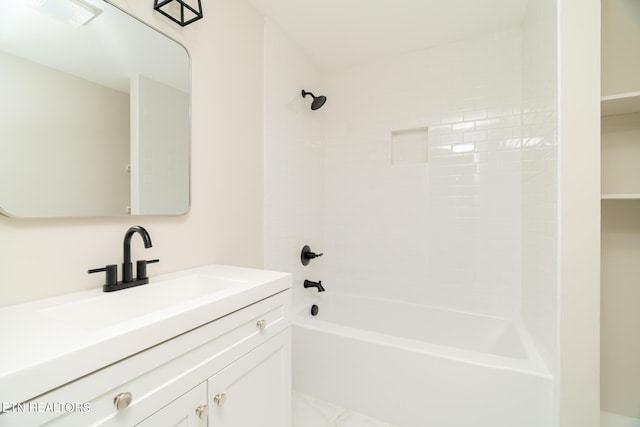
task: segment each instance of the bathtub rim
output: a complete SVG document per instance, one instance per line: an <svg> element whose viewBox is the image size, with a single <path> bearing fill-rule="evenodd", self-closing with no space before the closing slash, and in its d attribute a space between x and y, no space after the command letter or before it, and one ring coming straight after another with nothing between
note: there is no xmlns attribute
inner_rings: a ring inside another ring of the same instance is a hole
<svg viewBox="0 0 640 427"><path fill-rule="evenodd" d="M292 318L293 327L308 329L318 332L331 333L341 337L364 341L378 345L389 346L406 351L412 351L431 356L448 359L483 367L506 370L532 375L546 379L553 380L553 376L544 362L526 326L520 319L511 319L503 317L453 309L432 305L415 303L385 298L365 296L336 292L330 292L331 296L368 299L408 305L426 307L432 309L508 321L515 327L525 352L527 358L521 359L481 352L411 339L348 326L333 322L312 317L307 314L312 304L321 304L321 298L315 298L311 301L295 303Z"/></svg>

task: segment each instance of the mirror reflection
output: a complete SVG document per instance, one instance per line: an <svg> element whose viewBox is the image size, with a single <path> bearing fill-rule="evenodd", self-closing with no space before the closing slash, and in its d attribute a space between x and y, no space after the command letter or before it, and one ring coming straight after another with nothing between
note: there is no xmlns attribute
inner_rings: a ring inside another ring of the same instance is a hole
<svg viewBox="0 0 640 427"><path fill-rule="evenodd" d="M1 0L0 5L0 212L13 217L56 217L184 214L189 208L190 63L187 52L181 45L109 4L99 0Z"/></svg>

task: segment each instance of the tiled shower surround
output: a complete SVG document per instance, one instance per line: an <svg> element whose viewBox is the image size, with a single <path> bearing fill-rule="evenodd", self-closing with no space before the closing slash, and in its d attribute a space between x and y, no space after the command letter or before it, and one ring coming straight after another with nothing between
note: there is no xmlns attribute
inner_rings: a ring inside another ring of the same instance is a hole
<svg viewBox="0 0 640 427"><path fill-rule="evenodd" d="M293 272L294 302L298 303L315 291L302 288L303 279L321 280L328 291L346 292L442 306L448 308L524 319L552 371L555 342L555 201L557 140L555 70L555 10L555 2L542 0L529 7L522 27L342 69L322 71L274 24L267 20L265 51L265 260L266 268ZM323 108L313 112L299 94L302 88L329 97ZM299 253L305 243L325 255L304 268L299 262ZM316 425L360 425L350 418L348 422L330 420ZM301 416L308 404L294 404L294 415ZM340 416L357 418L355 413L332 407Z"/></svg>
<svg viewBox="0 0 640 427"><path fill-rule="evenodd" d="M520 30L516 29L329 73L324 90L329 98L324 116L323 231L325 251L324 277L331 289L436 305L497 315L515 316L520 311L521 207ZM402 164L393 161L393 135L399 132L426 129L427 157Z"/></svg>

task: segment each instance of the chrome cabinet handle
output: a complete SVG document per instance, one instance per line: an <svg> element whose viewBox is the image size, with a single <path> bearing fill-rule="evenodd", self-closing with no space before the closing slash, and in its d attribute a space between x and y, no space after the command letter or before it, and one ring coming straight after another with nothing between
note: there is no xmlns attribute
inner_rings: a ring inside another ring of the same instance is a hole
<svg viewBox="0 0 640 427"><path fill-rule="evenodd" d="M221 407L225 404L227 396L226 397L226 393L217 393L213 398L214 403L219 407Z"/></svg>
<svg viewBox="0 0 640 427"><path fill-rule="evenodd" d="M266 320L265 319L261 319L256 322L256 326L260 329L265 329L267 324Z"/></svg>
<svg viewBox="0 0 640 427"><path fill-rule="evenodd" d="M132 394L128 392L123 392L125 393L119 393L119 394L115 396L113 401L115 406L118 410L121 410L126 408L131 404L132 400Z"/></svg>
<svg viewBox="0 0 640 427"><path fill-rule="evenodd" d="M208 405L199 405L195 410L195 412L198 418L202 420L206 418L207 417L209 412L209 408Z"/></svg>

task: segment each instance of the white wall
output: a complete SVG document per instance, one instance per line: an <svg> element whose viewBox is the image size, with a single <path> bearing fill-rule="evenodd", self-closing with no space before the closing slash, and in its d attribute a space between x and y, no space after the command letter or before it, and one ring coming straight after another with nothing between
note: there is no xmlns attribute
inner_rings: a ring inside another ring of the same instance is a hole
<svg viewBox="0 0 640 427"><path fill-rule="evenodd" d="M599 245L600 211L600 156L599 135L600 55L599 51L600 1L546 0L529 3L523 27L523 317L550 369L556 375L558 424L563 427L595 427L600 425L599 345L600 267ZM555 130L556 114L558 126Z"/></svg>
<svg viewBox="0 0 640 427"><path fill-rule="evenodd" d="M600 50L600 0L558 0L559 56L559 199L559 308L559 394L560 427L599 427L600 393L600 349L600 154Z"/></svg>
<svg viewBox="0 0 640 427"><path fill-rule="evenodd" d="M506 31L331 72L327 76L326 132L324 170L324 199L325 276L332 289L518 318L520 311L521 217L520 77L521 73L521 34L519 29ZM410 164L393 164L391 157L392 131L428 127L428 161Z"/></svg>
<svg viewBox="0 0 640 427"><path fill-rule="evenodd" d="M602 20L602 59L601 63L602 79L602 95L610 95L628 92L637 92L639 88L638 83L640 72L640 55L635 54L640 50L640 3L635 0L601 0Z"/></svg>
<svg viewBox="0 0 640 427"><path fill-rule="evenodd" d="M105 278L85 273L88 269L122 261L122 241L126 229L133 224L145 225L151 235L155 247L145 250L140 242L134 242L132 250L134 257L160 258L160 263L150 267L150 276L213 262L258 267L263 265L263 102L263 20L256 10L244 2L225 0L204 3L205 18L182 29L155 12L150 3L119 0L114 2L182 42L190 52L192 63L192 188L192 204L190 214L178 217L155 217L22 220L0 217L0 306L43 297L101 286Z"/></svg>
<svg viewBox="0 0 640 427"><path fill-rule="evenodd" d="M0 52L0 91L2 98L0 105L0 127L3 131L0 155L0 208L14 216L30 217L39 215L68 216L74 212L78 215L124 215L129 204L129 176L125 168L129 161L129 95L61 71L11 55ZM61 102L69 102L68 106L62 109Z"/></svg>
<svg viewBox="0 0 640 427"><path fill-rule="evenodd" d="M318 67L306 57L299 47L288 38L277 25L267 19L265 27L265 266L270 269L293 272L294 296L298 301L316 290L304 289L302 285L305 279L316 281L321 280L330 290L334 284L326 281L322 273L325 262L334 255L329 253L305 266L300 263L300 253L303 246L308 244L316 253L325 251L322 233L323 201L323 154L324 146L321 124L331 100L321 110L310 111L311 97L302 98L301 89L320 94L325 92Z"/></svg>
<svg viewBox="0 0 640 427"><path fill-rule="evenodd" d="M637 281L640 276L640 250L640 202L626 200L624 201L607 201L602 203L602 227L601 322L601 409L608 412L640 419L640 346L637 326L640 322L640 312L637 307L640 296L640 288ZM636 118L636 129L640 126L639 115L625 115ZM611 136L604 133L606 125L603 119L603 139Z"/></svg>

